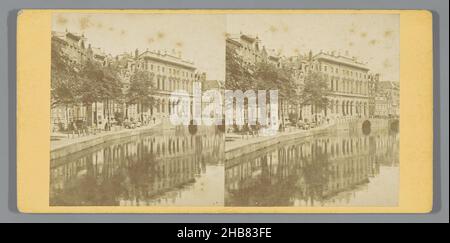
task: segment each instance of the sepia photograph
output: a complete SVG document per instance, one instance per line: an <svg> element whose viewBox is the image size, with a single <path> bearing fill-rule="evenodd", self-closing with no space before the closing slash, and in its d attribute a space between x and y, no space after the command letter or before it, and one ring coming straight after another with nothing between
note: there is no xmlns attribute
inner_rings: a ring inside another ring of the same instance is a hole
<svg viewBox="0 0 450 243"><path fill-rule="evenodd" d="M252 92L245 92L243 96L243 108L239 112L242 118L231 120L235 123L227 124L225 147L225 206L271 207L276 206L316 207L339 206L398 206L399 186L399 88L399 16L395 14L227 14L226 63L226 90L272 90L277 92L276 104L269 93L255 98Z"/></svg>
<svg viewBox="0 0 450 243"><path fill-rule="evenodd" d="M399 52L399 14L181 14L53 13L52 18L51 50L50 165L49 206L175 206L270 207L397 206L399 198L399 121L400 117Z"/></svg>
<svg viewBox="0 0 450 243"><path fill-rule="evenodd" d="M51 56L51 121L50 206L224 206L224 144L223 133L215 126L203 126L199 124L173 124L169 116L174 113L181 100L190 100L190 106L194 106L192 97L194 88L220 89L223 85L225 74L225 48L224 44L225 20L224 15L166 14L96 14L56 13L52 15ZM180 97L176 90L183 90L186 97Z"/></svg>
<svg viewBox="0 0 450 243"><path fill-rule="evenodd" d="M446 102L448 90L448 54L448 30L445 19L448 15L448 1L432 0L415 2L391 1L383 3L369 0L235 1L218 0L210 1L95 1L87 3L62 0L55 4L49 1L16 0L5 8L4 42L5 58L3 106L6 120L0 124L4 129L4 163L0 163L4 192L0 199L0 221L58 223L154 223L150 233L168 240L276 240L297 235L295 223L361 223L448 222L448 152L446 144Z"/></svg>

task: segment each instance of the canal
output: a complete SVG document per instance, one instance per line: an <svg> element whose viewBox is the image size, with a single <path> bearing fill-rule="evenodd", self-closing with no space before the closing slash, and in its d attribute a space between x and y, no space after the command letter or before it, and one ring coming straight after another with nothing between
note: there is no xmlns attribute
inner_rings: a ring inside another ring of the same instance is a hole
<svg viewBox="0 0 450 243"><path fill-rule="evenodd" d="M398 204L399 182L399 134L387 131L379 131L366 136L360 132L336 130L325 135L289 142L227 161L225 172L225 206L322 206L394 206Z"/></svg>
<svg viewBox="0 0 450 243"><path fill-rule="evenodd" d="M224 206L224 165L223 161L224 145L223 134L212 129L205 128L197 131L195 135L191 135L187 129L161 130L138 136L118 140L51 161L50 202L50 206L199 206Z"/></svg>
<svg viewBox="0 0 450 243"><path fill-rule="evenodd" d="M399 133L387 131L373 131L368 135L353 130L349 131L333 130L325 134L286 142L229 160L224 160L224 138L222 133L213 129L199 129L194 136L187 129L173 130L159 130L136 136L113 141L64 157L52 160L50 171L50 206L308 206L394 206L398 204L399 182Z"/></svg>

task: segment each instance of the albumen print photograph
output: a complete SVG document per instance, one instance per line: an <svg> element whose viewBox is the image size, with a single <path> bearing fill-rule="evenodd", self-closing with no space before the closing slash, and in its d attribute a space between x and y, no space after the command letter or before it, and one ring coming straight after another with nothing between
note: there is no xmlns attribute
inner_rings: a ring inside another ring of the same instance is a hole
<svg viewBox="0 0 450 243"><path fill-rule="evenodd" d="M194 126L172 125L169 116L179 103L170 98L173 91L184 90L193 105L192 91L198 82L209 89L219 89L223 85L225 74L225 48L224 44L225 17L218 15L166 14L94 14L56 13L52 16L51 129L51 157L50 206L149 206L156 205L179 206L219 206L224 204L224 133L214 126Z"/></svg>
<svg viewBox="0 0 450 243"><path fill-rule="evenodd" d="M399 193L399 90L399 14L237 14L63 13L52 14L51 52L50 183L49 206L174 206L227 207L270 207L397 206Z"/></svg>
<svg viewBox="0 0 450 243"><path fill-rule="evenodd" d="M265 125L257 121L227 127L225 147L225 206L305 206L398 206L399 179L399 16L381 14L231 14L227 16L226 68L226 80L225 85L227 89L259 90L278 90L277 120L267 119L276 122L277 134L268 136L264 133ZM259 103L251 98L244 101L244 106L257 109L243 109L244 111L259 110L267 101ZM271 117L273 109L255 113ZM244 112L244 121L253 120Z"/></svg>

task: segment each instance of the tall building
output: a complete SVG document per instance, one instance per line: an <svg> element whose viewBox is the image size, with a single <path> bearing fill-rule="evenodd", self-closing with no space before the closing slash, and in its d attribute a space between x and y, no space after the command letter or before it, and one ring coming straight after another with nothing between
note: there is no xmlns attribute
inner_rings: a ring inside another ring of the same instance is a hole
<svg viewBox="0 0 450 243"><path fill-rule="evenodd" d="M231 35L227 41L227 45L230 44L236 47L237 54L241 56L243 61L245 65L253 65L261 61L264 56L264 52L261 46L261 42L258 37L254 37L250 35L245 34L241 34L237 35Z"/></svg>
<svg viewBox="0 0 450 243"><path fill-rule="evenodd" d="M376 94L375 99L375 103L376 109L374 115L378 117L399 117L400 113L399 85L398 82L386 81L380 81Z"/></svg>
<svg viewBox="0 0 450 243"><path fill-rule="evenodd" d="M114 57L97 47L93 47L87 44L87 38L82 34L75 34L67 31L65 32L52 32L52 41L59 41L62 45L62 55L65 55L69 61L69 65L79 68L85 61L89 60L94 61L106 67L112 65L117 71L122 87L124 93L128 92L133 74L139 71L143 71L148 72L149 81L153 84L153 95L156 101L154 106L145 107L137 104L130 104L120 103L116 101L98 102L88 106L81 104L73 104L69 106L64 106L52 107L51 116L54 131L67 128L68 124L74 121L82 121L89 125L104 125L107 119L112 119L117 112L122 112L125 119L131 119L135 121L151 121L153 118L164 119L168 118L174 107L175 103L170 100L171 92L178 90L182 90L188 93L191 99L194 82L202 82L206 80L206 74L198 72L193 62L182 59L180 53L172 53L157 51L148 51L140 52L136 49L133 53L126 53L118 55Z"/></svg>
<svg viewBox="0 0 450 243"><path fill-rule="evenodd" d="M256 63L266 61L271 63L280 68L281 62L281 56L275 50L271 49L267 50L265 46L263 46L261 41L258 36L254 36L247 34L243 34L241 33L236 35L231 35L227 38L226 43L226 48L233 48L240 57L242 57L243 63L245 65L255 65Z"/></svg>
<svg viewBox="0 0 450 243"><path fill-rule="evenodd" d="M375 116L376 104L375 100L377 91L379 85L380 79L380 75L378 74L370 74L369 77L369 116L371 117Z"/></svg>
<svg viewBox="0 0 450 243"><path fill-rule="evenodd" d="M75 70L79 71L83 62L87 60L89 54L88 49L86 46L86 37L82 34L74 33L67 31L62 32L52 31L52 48L58 44L60 53L60 55L67 57L66 60ZM86 108L80 104L75 104L71 106L60 104L51 107L51 113L50 117L51 121L51 130L54 131L66 129L70 122L77 120L85 120L87 112Z"/></svg>
<svg viewBox="0 0 450 243"><path fill-rule="evenodd" d="M329 118L335 119L349 117L364 117L369 116L369 105L370 89L369 89L371 77L369 69L364 63L360 62L354 57L348 57L348 54L344 55L334 52L324 52L322 51L315 55L310 50L308 54L283 58L283 68L288 70L298 87L300 93L304 88L306 76L312 73L318 73L322 74L327 83L327 93L328 105L326 108L322 107L316 107L312 104L303 104L300 106L290 106L289 113L297 113L300 119L307 121L315 121L316 119Z"/></svg>
<svg viewBox="0 0 450 243"><path fill-rule="evenodd" d="M79 65L83 63L88 57L88 49L86 45L87 39L83 34L70 32L66 30L66 31L62 32L52 31L52 41L60 41L61 45L62 54L67 56L72 65Z"/></svg>
<svg viewBox="0 0 450 243"><path fill-rule="evenodd" d="M321 52L313 57L313 70L317 71L323 74L328 83L329 95L328 94L329 105L324 111L324 115L328 117L338 118L343 117L365 117L369 115L369 69L364 63L360 62L354 57L350 57L332 52L327 53Z"/></svg>
<svg viewBox="0 0 450 243"><path fill-rule="evenodd" d="M132 65L132 71L133 69L150 72L150 80L155 88L154 96L156 100L156 107L151 107L144 113L149 116L156 116L160 118L168 118L175 105L170 99L171 92L178 90L182 90L188 93L190 98L192 98L192 94L194 82L201 82L206 79L206 74L197 72L193 62L190 62L182 59L180 55L170 54L166 52L157 51L157 52L147 50L141 53L136 49L135 56L135 61Z"/></svg>

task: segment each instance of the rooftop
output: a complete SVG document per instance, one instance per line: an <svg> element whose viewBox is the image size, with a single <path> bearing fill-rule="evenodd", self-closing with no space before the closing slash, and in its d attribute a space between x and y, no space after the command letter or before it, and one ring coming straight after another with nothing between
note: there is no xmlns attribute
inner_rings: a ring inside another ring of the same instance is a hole
<svg viewBox="0 0 450 243"><path fill-rule="evenodd" d="M398 82L388 81L380 81L378 85L380 86L377 86L381 89L399 89L399 85Z"/></svg>
<svg viewBox="0 0 450 243"><path fill-rule="evenodd" d="M369 69L366 65L365 63L359 62L358 62L356 58L353 57L353 58L337 54L321 52L314 56L314 60L315 59L321 60L319 59L325 60L329 62L332 62L349 66L361 69L368 71Z"/></svg>
<svg viewBox="0 0 450 243"><path fill-rule="evenodd" d="M138 58L147 58L157 60L163 62L180 66L190 69L195 70L196 68L193 62L188 61L176 56L165 53L161 53L159 50L158 52L146 50L146 51L140 54L139 54Z"/></svg>

